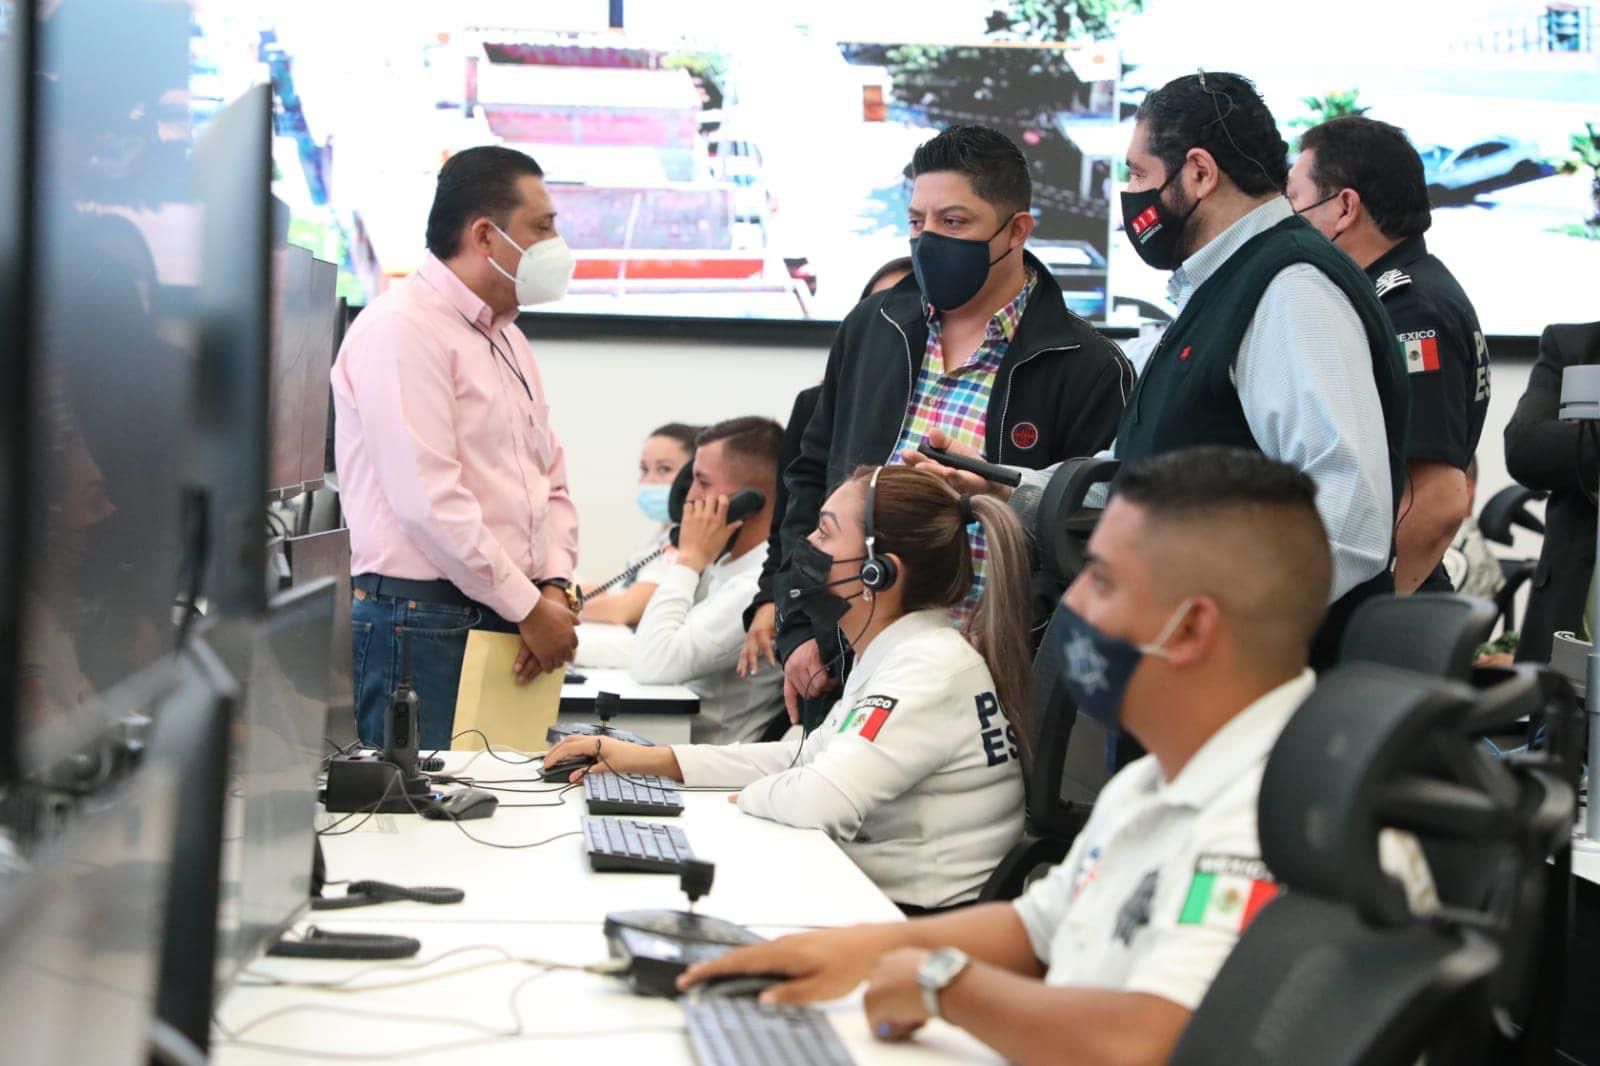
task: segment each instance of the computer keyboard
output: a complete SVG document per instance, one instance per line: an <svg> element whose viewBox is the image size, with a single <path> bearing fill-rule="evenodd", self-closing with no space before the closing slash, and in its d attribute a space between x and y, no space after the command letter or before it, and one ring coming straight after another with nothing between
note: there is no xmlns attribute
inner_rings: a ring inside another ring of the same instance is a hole
<svg viewBox="0 0 1600 1066"><path fill-rule="evenodd" d="M853 1061L824 1015L813 1008L790 1006L763 1006L752 996L707 995L682 999L690 1038L697 1061L703 1066L744 1066L751 1063L776 1064L783 1066L849 1066Z"/></svg>
<svg viewBox="0 0 1600 1066"><path fill-rule="evenodd" d="M681 814L684 808L680 795L673 782L655 775L620 775L612 773L589 773L582 779L588 812L595 815L636 815L675 816Z"/></svg>
<svg viewBox="0 0 1600 1066"><path fill-rule="evenodd" d="M683 861L694 857L685 834L678 828L655 823L612 817L582 817L581 823L591 868L596 871L619 871L677 873Z"/></svg>

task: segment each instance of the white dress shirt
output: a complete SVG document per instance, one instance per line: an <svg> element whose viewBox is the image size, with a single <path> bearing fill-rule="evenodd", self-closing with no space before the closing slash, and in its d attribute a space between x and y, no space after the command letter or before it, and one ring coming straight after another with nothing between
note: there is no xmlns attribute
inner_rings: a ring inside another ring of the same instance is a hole
<svg viewBox="0 0 1600 1066"><path fill-rule="evenodd" d="M745 635L742 613L755 596L768 545L763 542L737 559L721 558L700 573L675 562L657 577L657 586L634 633L628 658L628 671L633 680L643 684L681 684L700 696L700 712L691 719L691 739L696 743L721 744L755 740L783 708L782 673L768 663L751 678L739 678L735 669Z"/></svg>

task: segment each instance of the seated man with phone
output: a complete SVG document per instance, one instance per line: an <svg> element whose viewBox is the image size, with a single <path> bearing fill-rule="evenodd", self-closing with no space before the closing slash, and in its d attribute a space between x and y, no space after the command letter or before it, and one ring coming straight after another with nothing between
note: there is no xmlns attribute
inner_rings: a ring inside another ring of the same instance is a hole
<svg viewBox="0 0 1600 1066"><path fill-rule="evenodd" d="M775 672L744 679L735 670L744 635L743 612L755 594L767 551L783 428L768 418L749 416L722 421L699 434L693 464L693 476L677 531L675 564L663 573L639 623L629 659L629 675L642 684L682 684L699 694L702 706L690 725L692 742L717 744L756 741L783 710L782 677Z"/></svg>

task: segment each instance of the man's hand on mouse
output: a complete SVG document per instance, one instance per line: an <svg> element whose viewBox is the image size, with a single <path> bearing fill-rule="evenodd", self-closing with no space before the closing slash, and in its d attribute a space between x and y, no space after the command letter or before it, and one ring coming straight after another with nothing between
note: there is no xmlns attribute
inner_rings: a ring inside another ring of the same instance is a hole
<svg viewBox="0 0 1600 1066"><path fill-rule="evenodd" d="M709 962L690 967L676 982L681 991L712 978L744 974L787 975L790 979L761 991L759 998L765 1004L795 1004L834 999L848 994L870 976L879 958L893 946L894 931L890 927L866 925L789 935L770 942L732 950Z"/></svg>
<svg viewBox="0 0 1600 1066"><path fill-rule="evenodd" d="M612 737L584 735L572 735L564 738L546 753L542 765L549 767L570 759L589 759L592 764L573 771L568 780L576 783L589 771L634 774L655 774L681 781L681 771L670 748L664 746L648 747L625 742Z"/></svg>

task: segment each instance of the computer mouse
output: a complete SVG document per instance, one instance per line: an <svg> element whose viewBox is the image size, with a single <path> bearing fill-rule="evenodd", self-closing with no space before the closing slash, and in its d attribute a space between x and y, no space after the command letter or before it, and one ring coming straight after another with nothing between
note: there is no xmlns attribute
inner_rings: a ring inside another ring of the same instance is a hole
<svg viewBox="0 0 1600 1066"><path fill-rule="evenodd" d="M769 987L791 979L789 976L777 974L741 974L707 979L696 986L695 990L702 996L731 997L754 997Z"/></svg>
<svg viewBox="0 0 1600 1066"><path fill-rule="evenodd" d="M459 821L486 818L494 813L498 805L498 797L492 793L481 789L463 788L449 793L421 811L423 816L429 819Z"/></svg>
<svg viewBox="0 0 1600 1066"><path fill-rule="evenodd" d="M596 761L595 757L586 755L568 758L541 768L541 779L546 782L567 782L573 771L590 767L594 765Z"/></svg>

